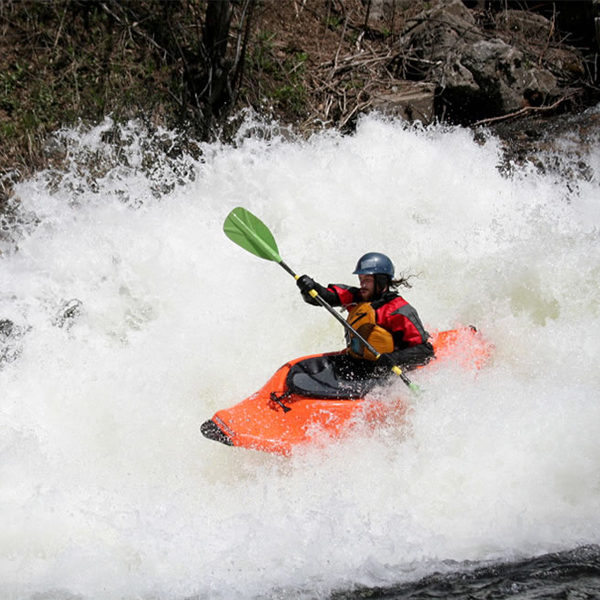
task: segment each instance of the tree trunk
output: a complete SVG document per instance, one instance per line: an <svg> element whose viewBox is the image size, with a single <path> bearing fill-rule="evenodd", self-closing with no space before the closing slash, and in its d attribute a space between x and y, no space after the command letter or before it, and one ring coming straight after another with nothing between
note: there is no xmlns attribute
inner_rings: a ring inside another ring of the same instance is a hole
<svg viewBox="0 0 600 600"><path fill-rule="evenodd" d="M207 101L214 116L218 116L221 111L231 102L233 96L230 79L231 62L226 57L228 42L228 38L232 15L232 8L230 0L209 0L207 5L203 35L203 44L207 59L207 76L205 90Z"/></svg>

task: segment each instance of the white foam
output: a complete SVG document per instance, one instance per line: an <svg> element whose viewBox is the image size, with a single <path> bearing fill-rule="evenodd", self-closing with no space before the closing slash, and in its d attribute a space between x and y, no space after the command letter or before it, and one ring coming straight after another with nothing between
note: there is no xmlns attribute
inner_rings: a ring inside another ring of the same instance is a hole
<svg viewBox="0 0 600 600"><path fill-rule="evenodd" d="M409 129L399 123L369 116L350 138L327 132L305 141L248 137L234 146L206 145L202 161L182 157L195 179L157 195L156 182L175 180L172 166L158 162L150 174L140 166L145 133L131 123L128 167L111 167L93 183L75 167L78 152L107 153L100 134L110 123L90 131L66 131L75 164L58 185L43 173L18 187L23 209L41 220L18 240L19 252L3 257L0 314L26 329L20 357L0 370L0 594L7 599L73 594L88 598L250 597L288 591L318 597L337 587L394 582L444 568L443 560L506 558L599 542L600 442L598 436L599 266L597 176L569 196L564 182L523 167L511 178L500 175L498 142L475 143L467 130ZM477 378L451 365L414 375L427 392L413 402L407 426L359 431L350 439L284 458L229 448L200 437L200 423L254 391L288 358L341 347L344 332L326 312L303 304L292 278L276 265L247 254L222 235L222 220L238 204L259 215L273 232L284 260L299 273L307 272L321 282L351 282L356 257L371 249L389 253L400 271L421 274L406 294L430 329L474 322L496 346L494 361ZM80 315L59 328L56 317L65 301L79 299ZM597 164L597 147L589 163Z"/></svg>

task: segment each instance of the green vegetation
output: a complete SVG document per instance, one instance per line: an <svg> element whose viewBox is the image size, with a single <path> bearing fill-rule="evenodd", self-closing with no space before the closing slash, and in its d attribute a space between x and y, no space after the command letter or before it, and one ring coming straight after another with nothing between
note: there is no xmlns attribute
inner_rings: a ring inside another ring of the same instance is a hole
<svg viewBox="0 0 600 600"><path fill-rule="evenodd" d="M128 118L145 111L151 114L172 103L170 81L172 76L157 52L148 52L149 41L138 38L112 15L95 3L77 2L5 2L2 6L2 16L7 33L0 56L0 166L4 172L17 171L23 174L45 164L44 142L49 133L66 124L72 124L81 120L98 121L111 112L116 118Z"/></svg>
<svg viewBox="0 0 600 600"><path fill-rule="evenodd" d="M109 114L116 122L138 117L147 122L190 131L197 139L206 139L223 125L229 115L244 106L260 107L265 98L269 98L278 112L288 113L288 121L302 117L306 109L305 65L308 58L307 52L284 48L285 44L273 30L254 27L259 20L256 13L263 3L259 0L247 0L211 2L206 0L111 0L96 2L85 0L27 1L0 0L0 25L5 33L0 54L0 205L8 193L12 182L52 160L43 149L48 135L62 126L82 122L97 123ZM263 6L263 14L272 7Z"/></svg>
<svg viewBox="0 0 600 600"><path fill-rule="evenodd" d="M269 31L261 31L257 36L254 46L248 58L247 71L253 74L251 80L244 83L241 92L249 97L262 98L270 98L279 112L283 112L293 118L302 118L306 113L308 96L305 81L308 52L285 48L280 50L277 46L277 34Z"/></svg>
<svg viewBox="0 0 600 600"><path fill-rule="evenodd" d="M367 107L372 96L388 89L391 81L398 77L397 62L403 56L398 34L428 3L407 3L405 8L397 8L391 17L370 24L366 12L371 3L363 0L310 0L300 2L263 0L0 0L0 213L15 181L44 166L60 166L61 153L44 148L49 135L61 127L81 123L98 123L109 114L117 124L135 117L152 126L161 125L187 133L189 139L205 140L218 133L226 135L236 126L230 117L246 107L270 111L281 123L293 123L309 129L312 123L329 123L348 131L359 112ZM494 0L498 10L504 10L504 0ZM547 38L540 47L548 49Z"/></svg>

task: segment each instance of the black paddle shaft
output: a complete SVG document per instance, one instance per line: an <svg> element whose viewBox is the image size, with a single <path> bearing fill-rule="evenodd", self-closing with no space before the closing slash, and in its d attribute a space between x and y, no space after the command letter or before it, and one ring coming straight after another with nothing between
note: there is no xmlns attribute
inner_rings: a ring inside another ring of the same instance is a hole
<svg viewBox="0 0 600 600"><path fill-rule="evenodd" d="M248 251L262 258L276 262L298 281L299 278L289 266L284 263L279 254L277 246L272 234L263 222L243 207L237 207L232 210L226 219L223 228L226 235L233 241ZM326 309L350 332L378 359L382 356L335 310L321 297L315 289L310 289L309 294L319 304ZM391 369L414 392L418 392L419 388L409 380L398 366L394 365Z"/></svg>
<svg viewBox="0 0 600 600"><path fill-rule="evenodd" d="M343 326L347 330L360 340L360 341L378 360L382 355L342 317L330 304L319 295L317 291L313 289L311 295L320 305L328 310ZM398 366L394 366L392 369L413 392L419 392L419 387L409 379ZM282 260L278 262L281 267L297 280L299 278L293 270Z"/></svg>
<svg viewBox="0 0 600 600"><path fill-rule="evenodd" d="M379 359L380 354L373 346L350 325L335 309L315 291L315 295L310 294L318 303L329 311L348 331L358 338L365 347ZM283 261L278 263L291 275L297 280L299 278L294 271Z"/></svg>

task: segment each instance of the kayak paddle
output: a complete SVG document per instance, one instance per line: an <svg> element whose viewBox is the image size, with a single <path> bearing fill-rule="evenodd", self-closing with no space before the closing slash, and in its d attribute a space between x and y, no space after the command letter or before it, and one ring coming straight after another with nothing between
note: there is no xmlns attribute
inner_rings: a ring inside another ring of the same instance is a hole
<svg viewBox="0 0 600 600"><path fill-rule="evenodd" d="M299 276L282 260L275 240L271 232L261 220L243 207L236 207L229 214L225 220L223 229L226 235L234 242L248 251L260 257L277 263L297 280ZM319 304L325 308L373 354L377 361L382 355L362 336L325 300L313 289L308 292ZM394 365L391 370L414 392L420 392L420 388L409 379L398 366Z"/></svg>

